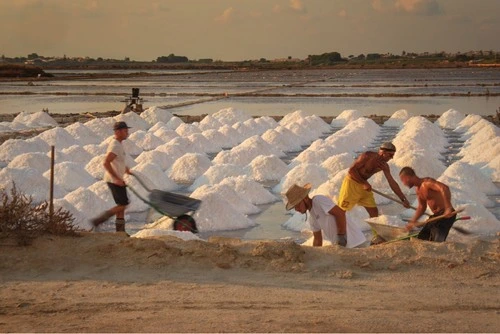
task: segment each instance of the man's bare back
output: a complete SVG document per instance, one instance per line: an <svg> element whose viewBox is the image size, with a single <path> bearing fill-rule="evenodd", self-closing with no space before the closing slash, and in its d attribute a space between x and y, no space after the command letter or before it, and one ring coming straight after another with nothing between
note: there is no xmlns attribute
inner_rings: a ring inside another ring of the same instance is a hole
<svg viewBox="0 0 500 334"><path fill-rule="evenodd" d="M425 203L431 210L435 214L443 214L446 208L446 199L443 195L442 188L448 187L432 178L427 177L422 179L421 185L416 187L416 191L419 202Z"/></svg>

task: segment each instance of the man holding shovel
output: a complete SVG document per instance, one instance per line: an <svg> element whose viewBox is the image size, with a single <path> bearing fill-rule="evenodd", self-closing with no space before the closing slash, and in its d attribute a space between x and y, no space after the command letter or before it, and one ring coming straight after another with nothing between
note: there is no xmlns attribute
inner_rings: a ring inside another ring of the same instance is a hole
<svg viewBox="0 0 500 334"><path fill-rule="evenodd" d="M438 242L444 242L446 239L451 228L456 220L456 213L451 203L451 194L448 186L432 178L427 177L423 178L419 178L411 167L404 167L400 172L400 179L408 188L416 187L416 192L419 204L414 215L406 226L408 230L412 230L416 225L417 220L424 214L428 206L434 214L431 218L443 216L443 218L427 223L418 234L419 239Z"/></svg>
<svg viewBox="0 0 500 334"><path fill-rule="evenodd" d="M94 229L113 216L116 216L116 232L125 232L125 210L129 203L125 182L123 178L125 174L132 174L127 166L126 161L127 157L124 149L122 143L128 136L128 125L124 122L118 122L114 124L114 138L109 145L107 151L104 163L105 172L104 179L107 183L114 200L117 205L111 209L106 211L97 217L91 220L92 225Z"/></svg>
<svg viewBox="0 0 500 334"><path fill-rule="evenodd" d="M350 211L354 206L359 205L364 206L371 218L378 216L378 209L374 197L370 183L367 181L376 173L383 172L391 188L401 200L404 206L409 208L409 202L392 176L387 162L393 158L397 148L391 142L386 142L381 145L378 152L366 152L362 153L350 168L348 174L343 181L339 196L337 205L332 210L332 214L334 215L339 226L339 234L345 233L346 221L346 211ZM374 232L375 235L371 244L377 244L385 241Z"/></svg>

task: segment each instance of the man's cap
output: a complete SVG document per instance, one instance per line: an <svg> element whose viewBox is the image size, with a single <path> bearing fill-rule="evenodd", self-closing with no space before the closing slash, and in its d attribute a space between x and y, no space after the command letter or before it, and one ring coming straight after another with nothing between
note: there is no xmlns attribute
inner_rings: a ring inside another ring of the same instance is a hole
<svg viewBox="0 0 500 334"><path fill-rule="evenodd" d="M290 210L293 208L305 198L308 196L312 186L310 183L308 183L301 187L296 184L292 185L288 190L285 195L287 199L286 210Z"/></svg>
<svg viewBox="0 0 500 334"><path fill-rule="evenodd" d="M392 152L396 152L396 147L390 142L385 142L380 146L380 150L382 150Z"/></svg>
<svg viewBox="0 0 500 334"><path fill-rule="evenodd" d="M121 121L120 122L116 122L113 127L113 128L116 132L116 130L126 129L130 128L125 122Z"/></svg>

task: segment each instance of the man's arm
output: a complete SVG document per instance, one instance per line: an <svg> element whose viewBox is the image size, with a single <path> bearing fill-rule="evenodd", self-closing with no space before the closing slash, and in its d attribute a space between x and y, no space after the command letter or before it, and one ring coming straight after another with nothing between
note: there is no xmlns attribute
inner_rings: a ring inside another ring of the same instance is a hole
<svg viewBox="0 0 500 334"><path fill-rule="evenodd" d="M106 156L103 165L106 170L112 177L115 184L121 186L125 186L125 184L123 180L117 175L111 164L111 162L118 156L112 152L109 152Z"/></svg>
<svg viewBox="0 0 500 334"><path fill-rule="evenodd" d="M410 204L407 198L403 193L400 188L399 185L394 179L391 173L390 172L390 168L388 164L384 162L381 166L381 168L388 182L390 187L395 194L400 198L403 203L404 207L409 208Z"/></svg>
<svg viewBox="0 0 500 334"><path fill-rule="evenodd" d="M438 193L442 196L444 204L444 215L449 215L453 212L453 207L451 203L451 193L448 186L438 181L431 179L429 180L424 181L429 189L434 191Z"/></svg>
<svg viewBox="0 0 500 334"><path fill-rule="evenodd" d="M322 232L320 229L319 231L313 232L314 239L313 240L313 246L316 247L321 247L322 245Z"/></svg>
<svg viewBox="0 0 500 334"><path fill-rule="evenodd" d="M414 215L406 226L406 229L409 231L413 229L415 225L418 220L425 212L427 208L427 203L426 199L419 196L418 197L418 206L416 211Z"/></svg>
<svg viewBox="0 0 500 334"><path fill-rule="evenodd" d="M371 190L371 186L361 175L359 171L368 161L370 158L369 152L365 152L360 155L356 160L349 170L349 175L357 182L364 185L364 188L369 191Z"/></svg>

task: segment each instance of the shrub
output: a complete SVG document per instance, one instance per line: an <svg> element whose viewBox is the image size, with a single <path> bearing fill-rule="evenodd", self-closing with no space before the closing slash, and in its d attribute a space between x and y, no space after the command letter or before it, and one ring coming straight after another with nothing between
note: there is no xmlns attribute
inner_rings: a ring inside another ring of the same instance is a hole
<svg viewBox="0 0 500 334"><path fill-rule="evenodd" d="M19 192L14 184L9 194L6 190L0 192L0 238L14 237L19 245L29 245L38 236L44 234L49 234L63 236L77 236L77 230L74 224L74 219L72 215L69 211L59 208L50 215L49 204L47 201L37 205L33 203L32 197Z"/></svg>

